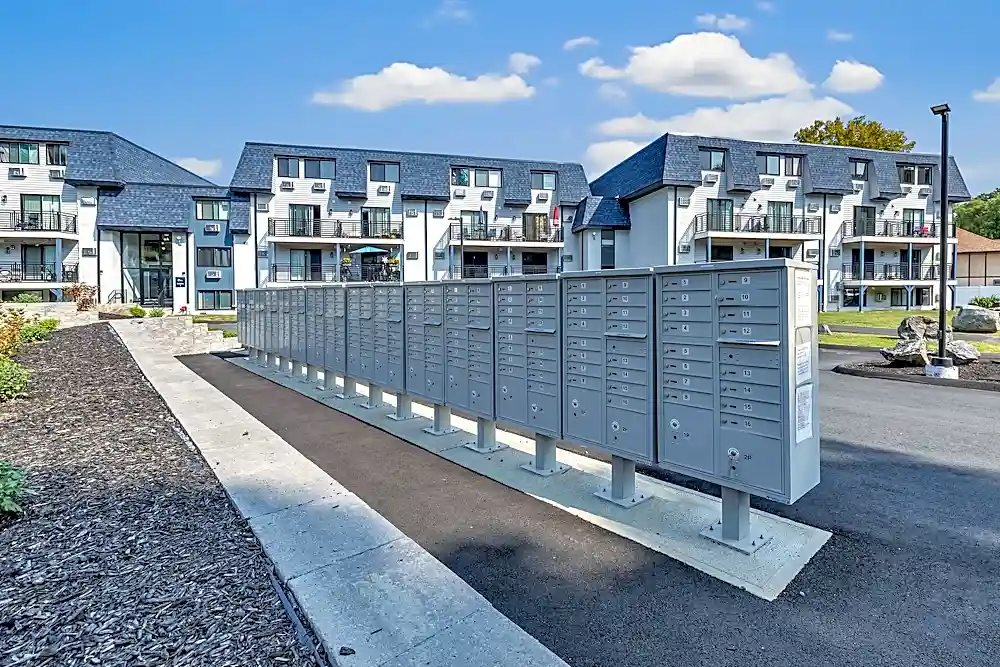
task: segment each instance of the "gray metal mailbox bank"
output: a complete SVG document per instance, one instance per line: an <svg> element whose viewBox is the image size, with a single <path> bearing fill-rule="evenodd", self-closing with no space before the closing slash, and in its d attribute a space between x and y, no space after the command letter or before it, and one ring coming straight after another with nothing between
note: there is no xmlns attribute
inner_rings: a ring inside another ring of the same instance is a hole
<svg viewBox="0 0 1000 667"><path fill-rule="evenodd" d="M354 387L349 387L350 382L346 376L347 366L346 317L346 302L345 287L341 285L333 285L322 288L323 301L324 359L324 387L331 390L335 389L335 375L344 376L344 391L342 396L355 396Z"/></svg>

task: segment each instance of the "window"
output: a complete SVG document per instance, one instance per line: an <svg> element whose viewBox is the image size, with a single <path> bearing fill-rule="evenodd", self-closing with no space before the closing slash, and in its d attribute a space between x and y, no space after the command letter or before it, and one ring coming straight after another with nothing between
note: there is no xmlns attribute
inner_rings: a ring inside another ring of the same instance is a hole
<svg viewBox="0 0 1000 667"><path fill-rule="evenodd" d="M475 176L474 181L475 187L488 187L489 183L489 172L486 170L475 170Z"/></svg>
<svg viewBox="0 0 1000 667"><path fill-rule="evenodd" d="M556 190L556 174L553 172L531 172L531 189L536 190Z"/></svg>
<svg viewBox="0 0 1000 667"><path fill-rule="evenodd" d="M220 268L227 268L232 266L232 249L228 247L199 247L197 250L197 267Z"/></svg>
<svg viewBox="0 0 1000 667"><path fill-rule="evenodd" d="M711 250L710 261L732 261L734 256L733 247L724 245L712 245Z"/></svg>
<svg viewBox="0 0 1000 667"><path fill-rule="evenodd" d="M48 165L59 166L65 166L67 162L67 146L58 144L46 144L46 161Z"/></svg>
<svg viewBox="0 0 1000 667"><path fill-rule="evenodd" d="M44 224L45 229L59 230L58 216L61 204L60 195L21 195L22 224L24 229L42 229Z"/></svg>
<svg viewBox="0 0 1000 667"><path fill-rule="evenodd" d="M196 219L201 220L228 220L229 210L229 202L220 200L198 200L196 203Z"/></svg>
<svg viewBox="0 0 1000 667"><path fill-rule="evenodd" d="M331 179L335 178L335 164L333 160L304 159L304 172L305 178L316 179Z"/></svg>
<svg viewBox="0 0 1000 667"><path fill-rule="evenodd" d="M783 202L769 201L767 205L767 227L769 231L779 233L793 233L793 202Z"/></svg>
<svg viewBox="0 0 1000 667"><path fill-rule="evenodd" d="M775 176L780 175L780 157L776 155L757 155L757 161L758 173L762 175L771 175Z"/></svg>
<svg viewBox="0 0 1000 667"><path fill-rule="evenodd" d="M853 180L861 180L868 181L868 163L864 161L859 161L851 160L851 176Z"/></svg>
<svg viewBox="0 0 1000 667"><path fill-rule="evenodd" d="M894 307L902 306L906 306L906 290L903 288L892 288L890 292L890 305Z"/></svg>
<svg viewBox="0 0 1000 667"><path fill-rule="evenodd" d="M933 168L929 166L921 166L917 168L917 185L930 185L932 181L932 172Z"/></svg>
<svg viewBox="0 0 1000 667"><path fill-rule="evenodd" d="M453 186L467 187L470 183L470 170L467 168L452 168L452 178L451 182Z"/></svg>
<svg viewBox="0 0 1000 667"><path fill-rule="evenodd" d="M914 185L916 181L916 168L913 166L904 165L898 167L900 184Z"/></svg>
<svg viewBox="0 0 1000 667"><path fill-rule="evenodd" d="M733 231L733 201L728 199L706 199L707 213L706 215L708 224L707 229L713 231Z"/></svg>
<svg viewBox="0 0 1000 667"><path fill-rule="evenodd" d="M793 246L780 246L770 245L768 252L768 258L783 258L794 259L795 249Z"/></svg>
<svg viewBox="0 0 1000 667"><path fill-rule="evenodd" d="M39 164L39 145L36 143L2 143L0 146L0 162L8 162L14 164Z"/></svg>
<svg viewBox="0 0 1000 667"><path fill-rule="evenodd" d="M299 174L299 162L298 158L278 158L278 176L284 178L298 178Z"/></svg>
<svg viewBox="0 0 1000 667"><path fill-rule="evenodd" d="M489 187L494 188L498 188L502 186L502 172L499 170L489 170Z"/></svg>
<svg viewBox="0 0 1000 667"><path fill-rule="evenodd" d="M227 310L233 308L231 291L198 291L197 296L197 306L199 310Z"/></svg>
<svg viewBox="0 0 1000 667"><path fill-rule="evenodd" d="M399 165L395 163L373 163L370 163L370 180L374 182L399 182Z"/></svg>
<svg viewBox="0 0 1000 667"><path fill-rule="evenodd" d="M785 175L798 177L801 176L801 157L797 156L785 156Z"/></svg>
<svg viewBox="0 0 1000 667"><path fill-rule="evenodd" d="M615 230L605 229L601 231L601 269L615 269Z"/></svg>
<svg viewBox="0 0 1000 667"><path fill-rule="evenodd" d="M707 171L724 171L725 161L725 152L721 150L703 149L700 152L700 157L701 169Z"/></svg>
<svg viewBox="0 0 1000 667"><path fill-rule="evenodd" d="M925 219L925 211L922 209L903 209L903 233L907 236L931 236L930 229L925 229L924 223Z"/></svg>
<svg viewBox="0 0 1000 667"><path fill-rule="evenodd" d="M476 187L487 188L485 187L497 188L501 187L501 170L474 169L474 170L465 169L466 175L466 185L468 181L468 172L472 171L472 181ZM455 179L453 169L453 185Z"/></svg>

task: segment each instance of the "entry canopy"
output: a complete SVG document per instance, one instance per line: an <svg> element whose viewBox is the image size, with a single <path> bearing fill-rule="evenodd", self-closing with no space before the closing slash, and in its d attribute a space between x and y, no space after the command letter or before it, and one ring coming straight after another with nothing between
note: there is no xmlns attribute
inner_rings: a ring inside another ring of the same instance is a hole
<svg viewBox="0 0 1000 667"><path fill-rule="evenodd" d="M349 254L387 254L389 251L371 246L365 246L350 252Z"/></svg>

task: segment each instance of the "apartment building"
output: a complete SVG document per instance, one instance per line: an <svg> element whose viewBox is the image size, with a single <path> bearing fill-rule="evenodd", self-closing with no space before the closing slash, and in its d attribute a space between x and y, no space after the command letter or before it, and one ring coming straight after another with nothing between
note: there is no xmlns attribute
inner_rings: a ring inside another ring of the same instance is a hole
<svg viewBox="0 0 1000 667"><path fill-rule="evenodd" d="M897 153L843 147L752 142L709 137L664 135L591 183L592 196L579 207L565 249L567 269L590 269L722 261L768 257L787 257L815 263L817 269L821 310L935 307L938 297L938 239L941 221L938 156L925 154ZM949 202L968 201L970 195L953 157L949 163ZM949 214L949 276L948 304L954 303L957 240Z"/></svg>
<svg viewBox="0 0 1000 667"><path fill-rule="evenodd" d="M136 303L173 309L210 310L232 308L234 242L248 245L246 231L228 224L229 192L163 158L110 132L27 127L0 126L0 299L9 299L22 292L35 293L44 300L59 300L65 287L78 282L96 286L100 303Z"/></svg>
<svg viewBox="0 0 1000 667"><path fill-rule="evenodd" d="M253 271L237 270L236 288L311 282L398 280L405 281L560 271L564 224L571 224L579 204L590 194L582 165L448 155L377 151L345 148L246 143L230 185L234 201L231 217L250 230L254 245L251 256L236 256L237 265L252 264Z"/></svg>

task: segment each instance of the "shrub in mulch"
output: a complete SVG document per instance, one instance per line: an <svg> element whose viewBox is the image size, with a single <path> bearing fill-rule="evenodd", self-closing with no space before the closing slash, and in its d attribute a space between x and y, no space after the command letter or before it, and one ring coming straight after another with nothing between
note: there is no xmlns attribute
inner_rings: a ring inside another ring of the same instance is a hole
<svg viewBox="0 0 1000 667"><path fill-rule="evenodd" d="M0 522L0 664L56 665L60 664L313 665L272 586L268 564L246 523L233 509L217 480L106 323L59 330L43 345L25 346L18 360L34 372L30 397L0 405L0 458L27 472L27 483L36 494L22 499L23 517Z"/></svg>

